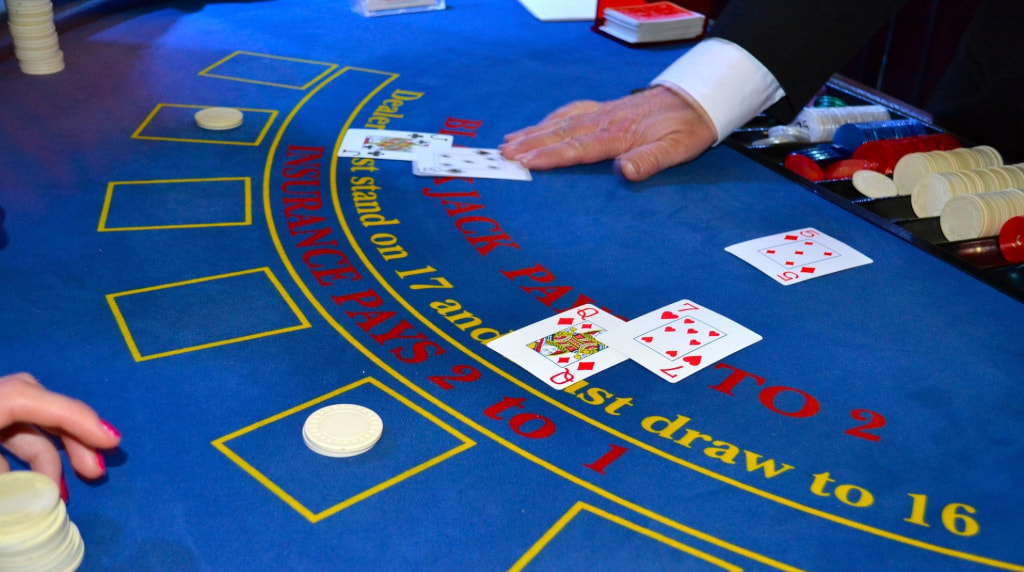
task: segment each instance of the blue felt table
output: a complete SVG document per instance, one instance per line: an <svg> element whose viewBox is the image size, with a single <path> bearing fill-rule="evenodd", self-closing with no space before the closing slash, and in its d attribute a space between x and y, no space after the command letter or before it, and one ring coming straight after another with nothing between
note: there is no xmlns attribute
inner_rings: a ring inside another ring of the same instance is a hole
<svg viewBox="0 0 1024 572"><path fill-rule="evenodd" d="M610 99L643 85L687 46L630 49L592 32L586 23L539 23L514 0L453 0L445 11L374 18L358 16L344 1L159 2L83 18L60 33L68 69L52 76L23 76L13 57L0 62L0 197L8 243L0 253L0 371L31 371L50 387L86 400L125 434L122 448L108 454L109 476L97 484L71 479L69 512L87 543L83 570L581 570L585 569L1024 570L1024 400L1020 398L1024 304L724 145L642 184L626 183L607 163L534 173L532 182L413 177L408 163L334 158L345 129L370 126L453 133L457 145L492 148L507 134L575 98ZM592 301L627 319L687 297L759 332L763 340L674 385L627 361L568 392L554 391L482 343L583 301ZM803 227L818 228L872 258L872 264L791 286L781 286L723 249L734 243ZM302 443L301 423L316 407L347 402L371 407L385 420L384 436L371 452L345 460L317 456ZM232 106L246 112L245 126L225 133L202 131L190 119L203 106Z"/></svg>

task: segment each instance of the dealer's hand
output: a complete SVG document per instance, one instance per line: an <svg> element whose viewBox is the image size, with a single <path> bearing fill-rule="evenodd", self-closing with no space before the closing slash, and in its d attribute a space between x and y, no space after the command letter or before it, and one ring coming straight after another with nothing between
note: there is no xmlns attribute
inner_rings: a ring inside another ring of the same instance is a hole
<svg viewBox="0 0 1024 572"><path fill-rule="evenodd" d="M47 390L29 373L17 373L0 377L0 446L28 464L32 470L47 475L62 487L62 494L66 497L66 490L62 482L62 460L51 436L59 437L76 472L84 478L95 479L104 475L106 469L104 460L99 450L116 448L120 442L120 434L108 423L102 420L93 409L81 401ZM0 473L11 470L7 460L0 456Z"/></svg>
<svg viewBox="0 0 1024 572"><path fill-rule="evenodd" d="M505 157L518 161L530 169L542 170L579 164L592 163L614 158L618 169L627 180L642 181L665 169L694 159L716 142L718 136L714 125L702 107L692 100L664 87L658 86L609 102L583 101L573 102L553 112L538 124L507 135L500 149Z"/></svg>

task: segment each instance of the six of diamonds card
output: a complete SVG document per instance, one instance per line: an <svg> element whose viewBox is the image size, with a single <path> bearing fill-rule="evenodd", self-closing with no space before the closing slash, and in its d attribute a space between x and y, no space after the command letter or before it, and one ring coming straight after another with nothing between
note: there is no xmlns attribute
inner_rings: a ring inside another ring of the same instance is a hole
<svg viewBox="0 0 1024 572"><path fill-rule="evenodd" d="M719 314L688 300L681 300L629 321L625 325L610 332L606 337L608 344L665 380L674 383L762 339L760 335Z"/></svg>
<svg viewBox="0 0 1024 572"><path fill-rule="evenodd" d="M628 359L625 355L609 347L604 341L610 330L618 328L625 324L622 320L590 304L565 311L515 331L489 342L488 346L519 365L552 387L558 390Z"/></svg>
<svg viewBox="0 0 1024 572"><path fill-rule="evenodd" d="M789 285L855 267L872 263L872 260L840 241L812 228L806 228L764 237L729 246L725 250L745 261L783 285Z"/></svg>

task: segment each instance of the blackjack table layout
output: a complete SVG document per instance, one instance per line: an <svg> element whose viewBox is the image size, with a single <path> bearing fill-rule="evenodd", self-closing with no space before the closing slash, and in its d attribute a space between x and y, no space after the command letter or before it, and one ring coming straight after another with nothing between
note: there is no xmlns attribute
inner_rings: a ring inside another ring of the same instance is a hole
<svg viewBox="0 0 1024 572"><path fill-rule="evenodd" d="M22 73L11 49L0 63L0 202L7 245L0 252L0 373L31 372L47 386L88 403L124 434L120 448L106 453L108 475L96 483L70 478L68 512L85 542L84 570L1024 570L1024 400L1021 396L1024 318L1018 269L1002 268L999 281L960 258L956 248L923 240L916 226L780 169L770 154L735 139L641 184L624 181L608 162L532 174L532 181L415 176L408 162L337 155L346 131L361 128L449 134L457 146L494 149L504 137L573 99L614 99L646 84L689 44L633 48L595 33L588 22L540 22L514 0L452 0L444 10L366 18L346 2L257 1L80 3L57 27L66 68L49 76ZM500 336L586 303L627 320L686 299L756 332L762 339L671 384L631 359L556 390L486 345ZM870 258L869 264L785 286L724 249L732 244L801 228L822 232ZM303 425L312 412L337 403L369 407L384 423L379 442L364 454L339 458L319 454L304 443ZM240 109L245 123L227 131L200 129L193 115L208 106Z"/></svg>

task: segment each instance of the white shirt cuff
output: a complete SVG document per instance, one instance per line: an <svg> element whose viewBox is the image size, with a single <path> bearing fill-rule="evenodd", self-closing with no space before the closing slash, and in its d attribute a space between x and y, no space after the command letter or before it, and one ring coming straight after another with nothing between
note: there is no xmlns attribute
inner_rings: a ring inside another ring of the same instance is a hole
<svg viewBox="0 0 1024 572"><path fill-rule="evenodd" d="M652 81L650 85L660 85L676 91L681 90L699 103L707 113L717 129L718 137L716 144L720 143L738 128L786 95L778 82L768 69L744 49L730 41L719 38L709 38L700 42L678 59Z"/></svg>

